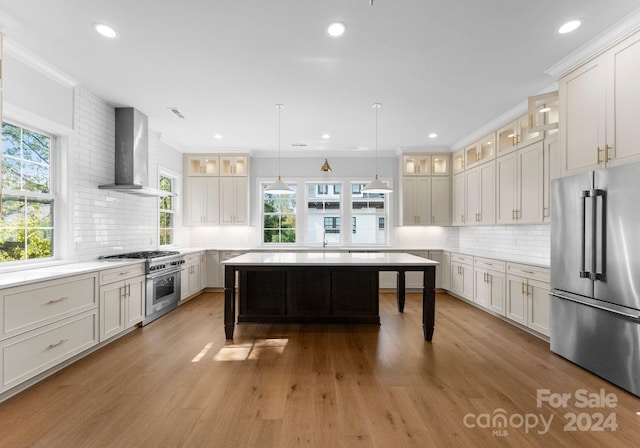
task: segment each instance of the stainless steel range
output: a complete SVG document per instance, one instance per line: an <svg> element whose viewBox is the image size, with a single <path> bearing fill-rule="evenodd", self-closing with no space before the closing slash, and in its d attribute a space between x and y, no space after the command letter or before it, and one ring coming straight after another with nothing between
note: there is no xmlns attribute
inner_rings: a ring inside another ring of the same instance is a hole
<svg viewBox="0 0 640 448"><path fill-rule="evenodd" d="M145 317L141 325L145 325L176 308L180 299L182 265L186 262L183 257L178 251L143 251L102 257L101 258L109 260L130 259L144 259L146 276L146 294Z"/></svg>

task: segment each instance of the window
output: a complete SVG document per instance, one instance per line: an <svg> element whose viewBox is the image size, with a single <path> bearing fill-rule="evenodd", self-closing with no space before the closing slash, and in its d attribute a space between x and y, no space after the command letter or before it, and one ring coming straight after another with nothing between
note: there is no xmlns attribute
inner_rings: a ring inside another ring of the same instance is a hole
<svg viewBox="0 0 640 448"><path fill-rule="evenodd" d="M171 177L160 175L159 182L159 189L164 192L170 193L172 195L163 196L159 198L159 245L174 245L174 239L175 206L173 194L175 193L175 179Z"/></svg>
<svg viewBox="0 0 640 448"><path fill-rule="evenodd" d="M352 193L351 198L351 214L353 219L352 240L351 242L355 244L384 244L386 241L386 233L384 223L386 218L387 200L386 195L379 193L368 193L361 191L366 184L353 183L351 189Z"/></svg>
<svg viewBox="0 0 640 448"><path fill-rule="evenodd" d="M54 196L52 190L52 172L51 168L52 150L52 137L31 130L3 122L2 127L1 187L0 218L0 261L12 261L53 257L54 213Z"/></svg>
<svg viewBox="0 0 640 448"><path fill-rule="evenodd" d="M340 232L340 218L336 217L325 217L324 220L324 230L326 234L339 234Z"/></svg>
<svg viewBox="0 0 640 448"><path fill-rule="evenodd" d="M341 206L340 184L324 183L306 183L306 190L307 195L306 200L307 205L305 218L306 228L305 240L307 244L341 244L341 237L340 222L342 213Z"/></svg>
<svg viewBox="0 0 640 448"><path fill-rule="evenodd" d="M294 191L294 193L283 195L274 195L263 191L263 243L296 243L296 215L297 211L296 200L296 184L288 184ZM263 190L269 185L265 183L262 186Z"/></svg>

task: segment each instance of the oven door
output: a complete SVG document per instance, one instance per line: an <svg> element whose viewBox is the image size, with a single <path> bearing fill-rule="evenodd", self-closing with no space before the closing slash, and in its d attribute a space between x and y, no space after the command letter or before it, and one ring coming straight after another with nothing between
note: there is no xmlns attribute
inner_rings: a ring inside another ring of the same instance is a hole
<svg viewBox="0 0 640 448"><path fill-rule="evenodd" d="M171 310L176 308L180 299L181 287L181 268L169 271L147 275L146 280L146 321L152 321L151 317L155 318Z"/></svg>

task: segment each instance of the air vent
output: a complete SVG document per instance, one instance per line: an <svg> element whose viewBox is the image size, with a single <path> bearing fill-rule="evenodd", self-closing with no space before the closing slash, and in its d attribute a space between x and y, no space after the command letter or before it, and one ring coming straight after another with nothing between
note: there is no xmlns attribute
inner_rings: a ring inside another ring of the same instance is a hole
<svg viewBox="0 0 640 448"><path fill-rule="evenodd" d="M185 116L180 112L178 108L174 107L169 107L168 109L178 117L182 119L185 119Z"/></svg>
<svg viewBox="0 0 640 448"><path fill-rule="evenodd" d="M309 146L305 143L292 143L291 147L306 147Z"/></svg>

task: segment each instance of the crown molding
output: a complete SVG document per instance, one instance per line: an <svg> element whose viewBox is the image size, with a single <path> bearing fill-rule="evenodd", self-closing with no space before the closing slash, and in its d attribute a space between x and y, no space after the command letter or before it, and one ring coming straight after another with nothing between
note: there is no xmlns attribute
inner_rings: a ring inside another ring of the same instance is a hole
<svg viewBox="0 0 640 448"><path fill-rule="evenodd" d="M557 79L563 76L589 60L597 56L638 30L640 30L640 7L626 17L595 37L585 44L546 70L545 73Z"/></svg>
<svg viewBox="0 0 640 448"><path fill-rule="evenodd" d="M3 50L6 54L11 56L57 82L67 87L72 88L78 85L79 82L64 72L35 54L20 45L11 39L5 36L3 42Z"/></svg>

